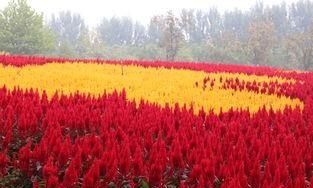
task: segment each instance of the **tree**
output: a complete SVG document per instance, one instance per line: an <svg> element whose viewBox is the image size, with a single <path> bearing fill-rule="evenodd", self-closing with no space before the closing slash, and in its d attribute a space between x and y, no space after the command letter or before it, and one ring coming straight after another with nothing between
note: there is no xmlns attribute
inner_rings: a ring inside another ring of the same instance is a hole
<svg viewBox="0 0 313 188"><path fill-rule="evenodd" d="M148 42L150 43L154 43L159 44L161 41L162 34L165 27L165 20L164 16L153 16L150 21L150 23L148 27Z"/></svg>
<svg viewBox="0 0 313 188"><path fill-rule="evenodd" d="M113 17L109 20L108 20L104 18L98 28L98 32L101 40L103 44L111 46L116 45L129 45L133 43L133 39L134 27L133 21L130 18L126 17L121 18L115 17Z"/></svg>
<svg viewBox="0 0 313 188"><path fill-rule="evenodd" d="M247 34L247 30L249 23L249 16L243 13L241 10L236 9L233 11L229 11L224 13L223 28L223 32L229 33L233 33L240 39L244 39L244 38Z"/></svg>
<svg viewBox="0 0 313 188"><path fill-rule="evenodd" d="M261 1L257 1L255 5L252 8L251 6L250 12L250 16L252 19L252 21L262 20L265 19L265 12L264 3Z"/></svg>
<svg viewBox="0 0 313 188"><path fill-rule="evenodd" d="M122 44L129 45L133 44L133 40L134 26L132 19L128 17L124 17L121 19L120 32L120 43Z"/></svg>
<svg viewBox="0 0 313 188"><path fill-rule="evenodd" d="M199 42L203 42L209 39L210 31L210 25L207 14L206 14L200 10L197 10L195 14L195 31L191 38L192 38L192 41L199 43Z"/></svg>
<svg viewBox="0 0 313 188"><path fill-rule="evenodd" d="M79 37L77 41L76 50L79 55L79 57L85 58L89 57L91 50L92 46L90 34L88 28L84 27L81 30Z"/></svg>
<svg viewBox="0 0 313 188"><path fill-rule="evenodd" d="M89 31L82 17L78 14L74 14L69 11L64 12L60 12L58 16L53 15L49 24L50 28L55 33L56 37L56 42L57 54L63 57L87 57L89 50L91 46L90 41Z"/></svg>
<svg viewBox="0 0 313 188"><path fill-rule="evenodd" d="M213 40L215 48L218 48L214 50L221 53L215 53L216 55L220 55L220 59L216 58L213 59L217 60L222 61L226 63L227 62L233 63L240 64L247 62L247 55L246 51L245 44L244 42L240 41L240 37L236 31L237 30L232 31L226 31L222 32L221 37L216 38L215 42L214 40Z"/></svg>
<svg viewBox="0 0 313 188"><path fill-rule="evenodd" d="M267 64L273 48L274 40L275 42L274 31L274 25L271 21L267 20L256 20L249 25L248 32L249 36L248 37L248 45L247 45L251 60L251 63L255 65L265 65Z"/></svg>
<svg viewBox="0 0 313 188"><path fill-rule="evenodd" d="M287 7L286 3L282 3L281 5L274 5L270 8L267 11L273 21L275 28L275 29L277 36L285 36L287 33L289 29L288 26L289 25L288 20L288 14Z"/></svg>
<svg viewBox="0 0 313 188"><path fill-rule="evenodd" d="M66 41L70 43L75 43L78 39L81 33L81 30L85 29L85 25L84 21L79 14L74 14L69 11L65 11L67 12L60 12L57 18L53 14L49 25L52 30L56 33L58 42L61 43L65 41Z"/></svg>
<svg viewBox="0 0 313 188"><path fill-rule="evenodd" d="M0 12L0 51L5 51L14 54L41 54L47 52L53 48L53 36L49 30L44 26L43 22L43 18L42 14L39 14L29 6L27 0L11 0L8 5L4 10Z"/></svg>
<svg viewBox="0 0 313 188"><path fill-rule="evenodd" d="M134 26L133 43L136 46L142 46L146 43L147 39L146 29L145 26L144 26L138 22L136 22Z"/></svg>
<svg viewBox="0 0 313 188"><path fill-rule="evenodd" d="M182 45L183 39L183 35L181 30L179 26L179 23L178 18L175 17L171 11L170 10L167 14L165 21L165 26L163 30L161 44L161 46L165 48L166 52L166 56L167 60L171 60L171 61L175 60L175 58L179 49Z"/></svg>
<svg viewBox="0 0 313 188"><path fill-rule="evenodd" d="M207 13L207 17L209 24L209 30L208 32L211 38L215 38L220 36L222 29L222 21L221 16L219 12L216 8L211 8L209 11L208 15Z"/></svg>
<svg viewBox="0 0 313 188"><path fill-rule="evenodd" d="M57 56L63 57L66 58L72 58L77 56L77 54L72 44L71 44L67 41L62 42L60 45L57 46Z"/></svg>
<svg viewBox="0 0 313 188"><path fill-rule="evenodd" d="M193 9L189 10L183 9L180 16L180 26L182 30L185 40L192 43L193 42L197 42L195 41L196 29L196 21Z"/></svg>
<svg viewBox="0 0 313 188"><path fill-rule="evenodd" d="M290 53L295 56L299 63L302 69L307 70L311 70L313 65L313 22L310 27L306 31L299 33L294 33L289 35L287 39L288 39L288 48Z"/></svg>
<svg viewBox="0 0 313 188"><path fill-rule="evenodd" d="M289 12L289 17L291 24L292 31L303 32L310 26L311 21L313 17L313 2L309 0L299 0L298 2L294 3L292 3Z"/></svg>
<svg viewBox="0 0 313 188"><path fill-rule="evenodd" d="M134 55L135 53L137 58L142 60L143 59L160 60L165 60L165 50L158 45L159 44L151 43L146 43L144 46L140 47L133 48L135 49L133 53Z"/></svg>

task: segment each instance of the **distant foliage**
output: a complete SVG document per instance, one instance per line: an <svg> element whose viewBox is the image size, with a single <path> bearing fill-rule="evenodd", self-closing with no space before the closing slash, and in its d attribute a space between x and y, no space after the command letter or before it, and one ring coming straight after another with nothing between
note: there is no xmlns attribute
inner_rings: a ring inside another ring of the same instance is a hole
<svg viewBox="0 0 313 188"><path fill-rule="evenodd" d="M43 15L36 12L28 5L27 0L12 0L9 4L4 10L0 12L0 51L5 51L14 54L43 54L49 51L53 47L52 43L53 39L51 34L43 24Z"/></svg>
<svg viewBox="0 0 313 188"><path fill-rule="evenodd" d="M11 0L8 6L0 12L0 51L5 51L14 54L41 54L51 56L85 58L132 59L168 60L193 61L219 61L225 63L230 63L252 65L265 65L290 69L312 70L312 53L311 46L311 29L313 25L313 2L309 0L301 0L290 4L284 3L268 6L259 1L247 11L242 11L237 9L223 12L219 12L216 8L210 8L206 10L184 9L178 14L168 13L153 16L147 26L129 17L98 18L98 24L93 28L89 28L80 14L67 11L61 12L51 16L47 23L43 23L43 16L35 11L27 4L27 0Z"/></svg>

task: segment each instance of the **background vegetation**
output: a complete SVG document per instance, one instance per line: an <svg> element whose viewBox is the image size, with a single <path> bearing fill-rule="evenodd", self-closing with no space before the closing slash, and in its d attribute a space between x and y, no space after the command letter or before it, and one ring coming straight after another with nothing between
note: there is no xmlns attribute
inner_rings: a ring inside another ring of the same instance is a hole
<svg viewBox="0 0 313 188"><path fill-rule="evenodd" d="M0 53L39 55L80 58L136 59L192 61L218 61L226 63L273 66L283 68L309 70L313 68L313 2L309 0L301 0L288 6L286 3L267 7L261 2L256 3L249 11L234 10L221 13L215 8L207 10L184 9L178 15L170 11L162 15L154 15L147 26L128 17L116 17L99 19L99 24L94 28L89 28L80 14L67 11L52 15L49 21L45 21L42 14L37 12L29 6L27 0L12 0L7 7L0 11Z"/></svg>

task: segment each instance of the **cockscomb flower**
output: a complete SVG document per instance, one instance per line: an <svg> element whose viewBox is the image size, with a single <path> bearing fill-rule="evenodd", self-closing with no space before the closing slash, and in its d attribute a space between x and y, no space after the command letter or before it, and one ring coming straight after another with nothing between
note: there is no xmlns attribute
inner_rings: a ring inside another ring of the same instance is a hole
<svg viewBox="0 0 313 188"><path fill-rule="evenodd" d="M58 188L59 186L59 181L57 176L53 175L49 177L46 184L46 188Z"/></svg>
<svg viewBox="0 0 313 188"><path fill-rule="evenodd" d="M57 176L58 172L58 170L56 166L54 165L54 161L52 157L50 157L45 165L44 164L43 171L43 177L47 179L49 179L49 177L53 176Z"/></svg>
<svg viewBox="0 0 313 188"><path fill-rule="evenodd" d="M8 158L5 153L7 152L2 153L4 152L0 152L0 178L4 176L4 174L5 176L7 172L7 168Z"/></svg>
<svg viewBox="0 0 313 188"><path fill-rule="evenodd" d="M63 182L62 183L62 184L64 187L73 188L75 187L77 182L78 182L79 174L80 171L77 171L76 167L74 166L78 165L74 163L77 161L72 161L67 169L66 169Z"/></svg>
<svg viewBox="0 0 313 188"><path fill-rule="evenodd" d="M94 161L92 165L85 175L83 179L83 183L82 187L85 188L91 188L98 187L99 185L99 179L100 175L99 168L99 161L97 160L95 161Z"/></svg>
<svg viewBox="0 0 313 188"><path fill-rule="evenodd" d="M23 175L43 181L47 187L78 187L83 181L84 187L113 186L118 187L122 185L135 186L131 179L141 180L143 185L149 184L149 187L163 187L168 184L181 182L180 187L247 187L306 187L311 186L313 151L312 147L313 133L313 101L313 75L309 73L294 73L263 67L258 68L242 66L218 65L166 62L160 61L144 63L130 60L122 61L127 74L122 77L113 73L120 68L120 61L49 59L51 58L5 57L0 56L0 64L15 65L0 67L1 76L0 81L6 77L7 88L0 88L0 170L2 177L9 168L21 171ZM41 86L38 82L46 80L44 72L39 80L34 81L36 75L31 71L46 71L48 66L52 81ZM71 79L89 70L100 70L97 77L92 74L81 79ZM66 76L57 73L61 70L67 72L73 66L79 70ZM137 78L135 85L130 85L134 79L127 79L133 75ZM173 79L171 88L162 86ZM139 79L143 72L148 72L144 80ZM17 74L17 70L25 73L30 71L31 75ZM107 68L112 74L101 74ZM196 75L188 77L182 76L186 73ZM151 76L155 71L159 77ZM12 80L12 75L20 78ZM169 71L168 77L162 74ZM146 79L154 83L147 84ZM32 84L32 90L26 83ZM201 83L205 82L203 91ZM100 81L95 81L99 75ZM27 63L28 69L23 68ZM91 80L90 84L85 83Z"/></svg>
<svg viewBox="0 0 313 188"><path fill-rule="evenodd" d="M174 168L175 169L179 169L183 168L184 164L183 158L182 155L181 147L179 142L178 139L175 139L174 143L172 145L171 158L171 162Z"/></svg>
<svg viewBox="0 0 313 188"><path fill-rule="evenodd" d="M32 154L30 148L31 143L28 143L19 150L18 157L18 165L22 172L29 176L31 175L31 158Z"/></svg>

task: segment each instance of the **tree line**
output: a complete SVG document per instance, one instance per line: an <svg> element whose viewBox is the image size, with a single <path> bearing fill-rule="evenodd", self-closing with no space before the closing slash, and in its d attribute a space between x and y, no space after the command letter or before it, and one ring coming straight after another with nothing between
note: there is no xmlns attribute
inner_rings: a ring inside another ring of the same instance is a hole
<svg viewBox="0 0 313 188"><path fill-rule="evenodd" d="M262 2L258 2L246 12L238 9L221 13L214 7L207 10L183 9L178 15L170 11L162 15L156 15L152 17L149 24L145 25L128 17L121 17L103 18L95 28L89 28L80 14L65 11L51 16L50 20L45 22L42 13L38 13L28 4L27 0L11 0L7 6L0 13L0 51L7 53L54 56L78 58L136 59L191 61L203 62L216 61L227 63L282 67L283 68L309 70L313 68L313 1L307 0L300 0L289 5L285 3L266 7Z"/></svg>

